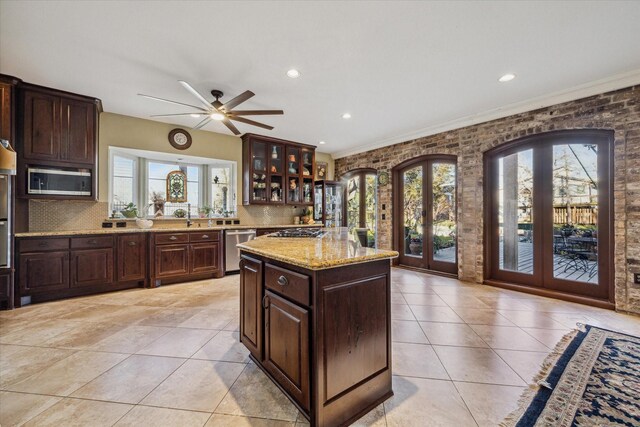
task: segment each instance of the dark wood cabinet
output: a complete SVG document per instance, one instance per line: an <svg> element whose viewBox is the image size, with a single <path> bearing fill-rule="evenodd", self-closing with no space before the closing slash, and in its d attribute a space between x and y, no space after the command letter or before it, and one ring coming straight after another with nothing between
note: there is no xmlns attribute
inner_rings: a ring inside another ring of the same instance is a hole
<svg viewBox="0 0 640 427"><path fill-rule="evenodd" d="M65 290L69 288L69 251L49 251L43 252L20 254L18 263L20 288L23 295L34 295L40 293L61 290Z"/></svg>
<svg viewBox="0 0 640 427"><path fill-rule="evenodd" d="M222 277L224 273L223 264L223 254L221 250L222 241L222 234L219 230L195 231L190 231L170 233L155 233L151 240L150 247L151 254L150 281L150 286L158 286L163 282L170 283L170 282L218 277Z"/></svg>
<svg viewBox="0 0 640 427"><path fill-rule="evenodd" d="M158 246L155 251L156 278L160 278L189 275L189 256L190 252L188 244L179 244L177 245L170 245Z"/></svg>
<svg viewBox="0 0 640 427"><path fill-rule="evenodd" d="M268 290L265 294L264 331L264 356L263 365L286 391L291 395L302 408L308 411L310 407L309 383L310 379L309 366L309 310L291 302Z"/></svg>
<svg viewBox="0 0 640 427"><path fill-rule="evenodd" d="M313 205L313 180L315 168L315 146L253 134L244 134L243 139L243 204L247 205L256 204L281 205L285 203L291 205Z"/></svg>
<svg viewBox="0 0 640 427"><path fill-rule="evenodd" d="M117 236L117 247L116 251L117 257L117 281L121 282L132 281L145 281L147 270L147 254L146 239L147 237L145 233L132 233L134 234L121 235Z"/></svg>
<svg viewBox="0 0 640 427"><path fill-rule="evenodd" d="M26 198L97 200L97 164L98 118L102 109L100 100L93 98L21 82L18 86L17 108L18 140L17 150L18 156L17 197ZM80 169L90 172L92 181L91 196L67 196L44 194L27 194L27 169L34 168L59 168L75 170Z"/></svg>
<svg viewBox="0 0 640 427"><path fill-rule="evenodd" d="M199 273L214 272L220 269L219 260L220 256L219 252L220 250L219 243L215 242L209 243L199 243L190 245L190 273Z"/></svg>
<svg viewBox="0 0 640 427"><path fill-rule="evenodd" d="M108 285L113 283L113 265L114 267L113 247L96 249L74 250L70 252L70 286L75 287L97 285Z"/></svg>
<svg viewBox="0 0 640 427"><path fill-rule="evenodd" d="M247 256L242 256L240 263L240 311L241 315L240 330L240 340L249 350L252 355L258 360L262 360L262 347L263 313L262 301L263 287L262 262Z"/></svg>

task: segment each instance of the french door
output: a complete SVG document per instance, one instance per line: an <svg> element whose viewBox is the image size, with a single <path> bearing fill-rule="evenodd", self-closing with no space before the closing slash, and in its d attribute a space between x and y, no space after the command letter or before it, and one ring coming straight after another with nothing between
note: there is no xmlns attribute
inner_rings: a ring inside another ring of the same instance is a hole
<svg viewBox="0 0 640 427"><path fill-rule="evenodd" d="M597 299L609 299L612 282L612 224L611 217L612 131L575 130L555 132L532 137L497 148L487 153L485 161L488 195L487 230L490 279Z"/></svg>
<svg viewBox="0 0 640 427"><path fill-rule="evenodd" d="M371 247L377 247L376 237L377 223L377 171L374 169L357 169L344 174L343 181L345 184L345 191L344 198L346 206L346 215L344 215L344 226L348 227L351 232L355 229L366 230L366 246Z"/></svg>
<svg viewBox="0 0 640 427"><path fill-rule="evenodd" d="M457 255L456 192L456 156L441 156L421 157L399 165L394 171L394 181L396 198L394 209L395 234L396 238L395 246L400 253L399 263L403 265L454 274L457 274Z"/></svg>

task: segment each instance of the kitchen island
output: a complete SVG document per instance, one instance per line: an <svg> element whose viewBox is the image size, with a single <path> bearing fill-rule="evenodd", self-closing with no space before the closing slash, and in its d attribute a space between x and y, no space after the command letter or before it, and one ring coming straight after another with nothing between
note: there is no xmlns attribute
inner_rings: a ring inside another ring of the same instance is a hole
<svg viewBox="0 0 640 427"><path fill-rule="evenodd" d="M314 426L348 426L392 395L391 374L390 259L398 256L397 252L362 247L346 229L326 229L320 237L275 237L274 233L237 246L241 249L240 272L240 340L249 350L253 361L278 385Z"/></svg>

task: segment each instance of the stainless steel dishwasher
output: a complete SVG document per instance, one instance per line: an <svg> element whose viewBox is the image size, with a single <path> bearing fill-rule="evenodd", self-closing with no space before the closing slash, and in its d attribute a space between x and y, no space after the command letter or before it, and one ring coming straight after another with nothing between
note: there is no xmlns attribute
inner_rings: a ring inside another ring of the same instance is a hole
<svg viewBox="0 0 640 427"><path fill-rule="evenodd" d="M236 246L237 244L246 242L255 238L256 236L256 229L232 229L230 230L225 230L225 273L239 271L240 251Z"/></svg>

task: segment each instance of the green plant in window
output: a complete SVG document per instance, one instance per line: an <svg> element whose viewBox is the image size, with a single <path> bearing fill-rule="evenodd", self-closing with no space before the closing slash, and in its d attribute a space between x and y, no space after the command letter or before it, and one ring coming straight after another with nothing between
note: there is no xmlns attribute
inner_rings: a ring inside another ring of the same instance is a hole
<svg viewBox="0 0 640 427"><path fill-rule="evenodd" d="M129 203L119 212L126 218L136 218L138 215L138 211L137 206L133 203Z"/></svg>

